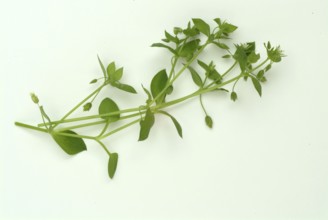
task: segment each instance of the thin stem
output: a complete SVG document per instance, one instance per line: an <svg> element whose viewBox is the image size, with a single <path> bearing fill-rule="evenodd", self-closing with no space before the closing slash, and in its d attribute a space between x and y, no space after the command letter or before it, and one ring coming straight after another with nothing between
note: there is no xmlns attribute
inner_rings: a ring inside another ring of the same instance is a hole
<svg viewBox="0 0 328 220"><path fill-rule="evenodd" d="M130 126L139 122L140 122L141 119L139 119L141 118L137 119L120 127L111 131L106 134L105 134L100 137L98 137L98 139L102 139L107 137L118 132L119 131L124 129Z"/></svg>
<svg viewBox="0 0 328 220"><path fill-rule="evenodd" d="M200 94L199 97L200 103L203 110L206 116L207 115L208 115L203 103L202 96L202 94Z"/></svg>
<svg viewBox="0 0 328 220"><path fill-rule="evenodd" d="M39 131L43 132L48 133L48 130L43 128L41 128L34 126L26 124L19 122L15 122L15 125L18 126L30 129Z"/></svg>
<svg viewBox="0 0 328 220"><path fill-rule="evenodd" d="M94 140L96 138L92 136L90 136L77 134L73 134L62 132L56 132L58 131L52 133L63 136L72 137L79 138L90 139Z"/></svg>
<svg viewBox="0 0 328 220"><path fill-rule="evenodd" d="M237 62L236 60L233 65L227 70L226 71L226 72L222 74L222 78L223 78L236 66Z"/></svg>
<svg viewBox="0 0 328 220"><path fill-rule="evenodd" d="M109 150L107 148L100 140L96 139L93 139L100 144L102 148L103 148L106 152L110 157L111 154Z"/></svg>
<svg viewBox="0 0 328 220"><path fill-rule="evenodd" d="M51 122L55 124L53 124L53 128L54 128L63 121L77 109L85 102L90 98L101 90L105 85L104 83L103 85L98 88L93 92L85 98L80 102L66 114L58 121L54 122Z"/></svg>
<svg viewBox="0 0 328 220"><path fill-rule="evenodd" d="M65 123L74 122L85 120L95 119L100 118L104 116L110 116L124 113L133 112L139 111L140 108L139 107L137 108L131 108L123 110L113 112L104 114L92 115L90 116L78 117L64 120L54 121L52 123L53 124ZM142 107L142 110L146 109L146 107ZM43 124L39 124L38 126L43 126ZM46 124L50 124L50 123L46 123Z"/></svg>
<svg viewBox="0 0 328 220"><path fill-rule="evenodd" d="M110 123L109 120L107 120L105 125L101 132L100 133L97 137L99 138L100 137L104 134L108 127Z"/></svg>
<svg viewBox="0 0 328 220"><path fill-rule="evenodd" d="M172 77L176 66L178 61L178 57L174 57L174 59L171 70L169 76L168 81L169 83Z"/></svg>

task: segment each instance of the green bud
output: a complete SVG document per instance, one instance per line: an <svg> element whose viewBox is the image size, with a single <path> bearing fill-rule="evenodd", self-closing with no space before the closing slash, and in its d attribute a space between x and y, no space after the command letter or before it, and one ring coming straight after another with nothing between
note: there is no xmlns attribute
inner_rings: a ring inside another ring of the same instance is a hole
<svg viewBox="0 0 328 220"><path fill-rule="evenodd" d="M92 104L93 103L90 102L86 103L83 107L83 111L88 111L92 108Z"/></svg>
<svg viewBox="0 0 328 220"><path fill-rule="evenodd" d="M30 94L32 101L36 104L40 103L39 102L39 100L37 96L33 93Z"/></svg>
<svg viewBox="0 0 328 220"><path fill-rule="evenodd" d="M90 83L91 84L98 82L97 81L97 79L93 79Z"/></svg>
<svg viewBox="0 0 328 220"><path fill-rule="evenodd" d="M213 121L211 117L207 115L206 114L205 121L206 125L210 128L214 127L213 126Z"/></svg>

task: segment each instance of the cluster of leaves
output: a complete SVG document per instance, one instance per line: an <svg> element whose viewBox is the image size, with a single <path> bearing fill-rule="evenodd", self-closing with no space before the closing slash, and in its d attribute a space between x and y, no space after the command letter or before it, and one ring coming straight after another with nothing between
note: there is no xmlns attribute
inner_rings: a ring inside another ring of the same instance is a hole
<svg viewBox="0 0 328 220"><path fill-rule="evenodd" d="M232 48L226 43L232 33L237 30L236 26L218 18L214 19L216 26L213 30L210 25L201 19L195 17L185 28L175 27L172 33L164 32L165 37L162 42L153 44L152 47L159 47L168 50L172 55L172 63L171 70L162 69L155 74L150 83L149 89L141 85L147 97L145 104L135 108L121 110L116 102L110 97L103 98L98 107L98 115L67 119L74 111L80 107L85 111L90 111L93 102L103 88L109 86L135 95L137 91L131 86L121 82L123 75L123 67L117 68L115 62L110 62L106 68L98 55L98 59L103 75L100 79L92 79L91 84L101 82L100 86L58 121L52 121L45 112L43 106L39 105L39 100L35 93L31 95L32 101L38 105L43 122L37 127L17 122L17 125L49 133L64 152L70 155L75 155L87 149L84 139L90 139L99 143L109 156L108 165L108 174L110 178L114 178L118 162L118 153L110 152L101 140L138 122L140 126L138 141L143 141L147 139L155 123L156 114L164 115L171 120L179 136L183 137L182 127L177 119L163 109L167 107L184 101L190 98L199 97L200 104L205 114L205 123L209 128L213 128L213 118L208 114L201 96L212 91L230 92L230 97L234 102L238 98L235 88L240 78L244 78L246 82L249 78L258 94L262 96L262 85L266 80L266 73L270 70L273 63L280 62L284 55L280 47L272 47L270 42L266 43L267 58L259 63L261 56L256 51L256 42L249 42L241 44L234 44ZM234 64L226 71L220 73L217 69L214 61L205 61L197 58L210 43L214 45L225 53L222 58L233 60ZM196 91L188 95L175 100L168 100L168 96L174 92L173 82L187 69L192 80L197 87ZM81 135L72 130L97 124L104 124L103 128L97 136ZM138 119L106 133L112 123L133 117ZM82 123L78 125L56 129L58 125L69 122L77 122L90 119L100 119L100 121L88 123ZM235 66L239 67L239 74L227 80L227 75L231 73ZM223 87L233 82L231 92ZM178 71L174 71L180 61L182 68ZM201 69L202 73L196 70ZM129 114L125 113L136 112Z"/></svg>

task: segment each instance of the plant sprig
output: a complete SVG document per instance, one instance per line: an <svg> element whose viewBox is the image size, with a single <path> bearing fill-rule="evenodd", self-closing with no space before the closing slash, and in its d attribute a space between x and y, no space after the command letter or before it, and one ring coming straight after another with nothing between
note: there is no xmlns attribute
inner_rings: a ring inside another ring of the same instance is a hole
<svg viewBox="0 0 328 220"><path fill-rule="evenodd" d="M242 77L245 81L249 78L257 93L262 97L262 84L267 81L266 76L273 64L279 62L285 56L279 46L273 48L270 42L264 44L266 51L266 58L262 59L256 48L255 42L249 42L241 44L235 44L231 49L227 42L231 35L238 27L218 18L214 19L216 25L212 30L210 25L201 19L195 17L185 28L175 27L172 33L164 32L165 38L159 43L154 43L151 47L159 47L167 50L172 54L170 70L163 69L155 74L148 89L142 85L143 90L147 98L144 103L136 107L121 110L114 97L104 97L98 107L98 114L72 118L71 114L79 109L88 112L93 106L93 101L98 98L101 90L111 87L133 94L137 93L135 88L122 82L124 71L123 67L118 68L114 61L105 66L98 55L98 60L103 76L97 79L91 80L90 84L101 84L93 92L76 105L59 120L51 120L46 113L37 96L33 92L31 96L32 100L39 108L42 120L37 126L16 122L15 125L50 134L54 140L64 152L70 155L75 155L87 149L84 139L93 140L99 144L108 155L108 174L111 179L115 174L119 157L116 152L109 151L102 140L114 134L135 124L139 124L139 141L143 141L148 138L155 123L157 114L161 114L171 120L179 136L183 137L182 127L176 118L166 111L167 107L181 103L195 97L199 97L200 105L204 112L205 118L205 123L209 128L213 128L213 119L208 113L203 102L203 95L213 91L220 91L230 93L230 97L234 102L238 98L236 86ZM215 61L206 62L198 58L209 45L214 45L220 50L225 51L224 59L233 59L233 64L224 72L220 73L216 68ZM194 92L176 99L170 99L170 95L174 92L175 81L183 74L190 74L192 82L198 87ZM103 125L102 129L95 135L78 134L75 130L86 127L91 127L96 125ZM112 125L120 121L126 122L120 127L112 128ZM201 72L196 71L196 66L200 66ZM180 70L176 70L179 63L182 64ZM231 92L225 86L232 85ZM75 125L66 125L74 121Z"/></svg>

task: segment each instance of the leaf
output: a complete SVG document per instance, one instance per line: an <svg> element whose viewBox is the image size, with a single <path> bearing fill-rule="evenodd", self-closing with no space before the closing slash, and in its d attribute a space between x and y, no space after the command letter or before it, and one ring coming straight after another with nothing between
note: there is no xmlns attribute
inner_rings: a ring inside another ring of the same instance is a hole
<svg viewBox="0 0 328 220"><path fill-rule="evenodd" d="M152 47L160 47L168 49L169 51L176 55L176 51L172 48L162 43L155 43L150 46Z"/></svg>
<svg viewBox="0 0 328 220"><path fill-rule="evenodd" d="M93 103L90 102L86 103L83 107L83 111L88 111L92 108L92 104Z"/></svg>
<svg viewBox="0 0 328 220"><path fill-rule="evenodd" d="M101 60L97 54L98 61L101 67L103 73L104 75L105 80L107 78L107 74L104 66Z"/></svg>
<svg viewBox="0 0 328 220"><path fill-rule="evenodd" d="M219 48L227 50L229 49L229 45L228 47L226 44L218 42L212 42L219 47Z"/></svg>
<svg viewBox="0 0 328 220"><path fill-rule="evenodd" d="M100 115L103 114L107 114L119 111L119 107L117 105L113 100L109 98L106 98L101 101L103 102L101 102L98 110ZM118 114L107 116L101 116L101 118L105 119L111 122L114 122L120 119L120 115L118 112Z"/></svg>
<svg viewBox="0 0 328 220"><path fill-rule="evenodd" d="M137 93L136 91L132 86L125 84L117 82L111 84L112 86L124 91L131 93L137 94L135 93Z"/></svg>
<svg viewBox="0 0 328 220"><path fill-rule="evenodd" d="M139 137L138 141L142 141L147 139L149 135L151 129L154 124L155 120L154 114L153 114L149 108L148 108L145 115L144 119L140 121L140 130Z"/></svg>
<svg viewBox="0 0 328 220"><path fill-rule="evenodd" d="M173 122L180 137L183 138L182 129L181 125L179 123L173 116L168 113L164 111L159 111L159 113L161 113L171 118L172 122Z"/></svg>
<svg viewBox="0 0 328 220"><path fill-rule="evenodd" d="M115 62L110 63L107 67L107 74L110 79L113 80L113 74L114 74L116 69Z"/></svg>
<svg viewBox="0 0 328 220"><path fill-rule="evenodd" d="M238 62L241 70L244 71L245 71L247 64L247 55L245 51L245 50L242 45L234 45L236 46L236 50L234 56L233 54L234 59Z"/></svg>
<svg viewBox="0 0 328 220"><path fill-rule="evenodd" d="M169 95L173 92L174 89L172 85L170 85L166 90L166 94Z"/></svg>
<svg viewBox="0 0 328 220"><path fill-rule="evenodd" d="M153 77L151 83L150 89L151 87L151 93L154 99L162 92L166 85L168 80L168 77L165 69L164 69L160 71ZM158 98L156 99L156 103L158 104L162 103L165 99L165 95L167 94L163 94Z"/></svg>
<svg viewBox="0 0 328 220"><path fill-rule="evenodd" d="M123 67L120 68L113 73L113 77L112 77L114 81L117 81L121 79L123 74Z"/></svg>
<svg viewBox="0 0 328 220"><path fill-rule="evenodd" d="M262 88L260 82L255 77L251 77L252 81L253 84L255 88L259 95L260 97L262 94Z"/></svg>
<svg viewBox="0 0 328 220"><path fill-rule="evenodd" d="M87 149L85 144L82 138L76 137L66 136L62 135L59 133L54 132L51 134L56 143L68 154L70 155L74 155L79 153ZM67 130L60 132L63 133L76 135L78 134L73 131L69 130Z"/></svg>
<svg viewBox="0 0 328 220"><path fill-rule="evenodd" d="M190 41L183 45L180 51L179 52L179 56L184 57L192 57L193 54L198 48L200 40L198 39Z"/></svg>
<svg viewBox="0 0 328 220"><path fill-rule="evenodd" d="M220 30L221 28L222 32L228 34L234 32L238 27L229 23L225 22L224 22L220 25Z"/></svg>
<svg viewBox="0 0 328 220"><path fill-rule="evenodd" d="M147 95L147 98L146 103L148 104L152 101L152 97L149 91L150 90L147 90L142 84L142 87L144 91Z"/></svg>
<svg viewBox="0 0 328 220"><path fill-rule="evenodd" d="M264 70L260 70L257 75L258 76L256 76L258 80L261 80L263 78L265 71Z"/></svg>
<svg viewBox="0 0 328 220"><path fill-rule="evenodd" d="M117 167L118 159L118 154L116 153L111 153L109 158L108 165L108 174L111 179L114 177Z"/></svg>
<svg viewBox="0 0 328 220"><path fill-rule="evenodd" d="M272 65L270 64L268 64L265 68L265 72L269 71L270 70Z"/></svg>
<svg viewBox="0 0 328 220"><path fill-rule="evenodd" d="M252 63L256 63L260 58L260 54L256 54L255 51L253 51L249 54L251 55L248 55L248 62Z"/></svg>
<svg viewBox="0 0 328 220"><path fill-rule="evenodd" d="M199 31L207 36L211 35L210 34L210 26L205 22L201 19L197 18L192 19L193 22L196 27Z"/></svg>
<svg viewBox="0 0 328 220"><path fill-rule="evenodd" d="M175 35L179 35L178 34L183 32L183 29L179 27L174 27L174 30L173 31Z"/></svg>
<svg viewBox="0 0 328 220"><path fill-rule="evenodd" d="M214 127L213 126L213 121L211 117L207 115L206 114L205 121L206 125L210 128Z"/></svg>
<svg viewBox="0 0 328 220"><path fill-rule="evenodd" d="M203 83L201 78L194 68L193 68L190 66L188 66L188 68L191 74L193 82L197 85L197 86L202 87Z"/></svg>
<svg viewBox="0 0 328 220"><path fill-rule="evenodd" d="M219 28L222 24L221 19L219 18L215 18L214 20L219 26Z"/></svg>
<svg viewBox="0 0 328 220"><path fill-rule="evenodd" d="M202 61L201 60L197 60L197 63L207 72L209 72L211 70L209 66L210 65L208 65Z"/></svg>
<svg viewBox="0 0 328 220"><path fill-rule="evenodd" d="M236 101L238 97L236 92L232 92L230 98L232 99L230 100Z"/></svg>
<svg viewBox="0 0 328 220"><path fill-rule="evenodd" d="M166 31L165 30L165 35L166 39L170 42L179 43L179 39L178 38L173 36Z"/></svg>
<svg viewBox="0 0 328 220"><path fill-rule="evenodd" d="M223 58L230 58L232 56L228 54L223 56L221 57Z"/></svg>

